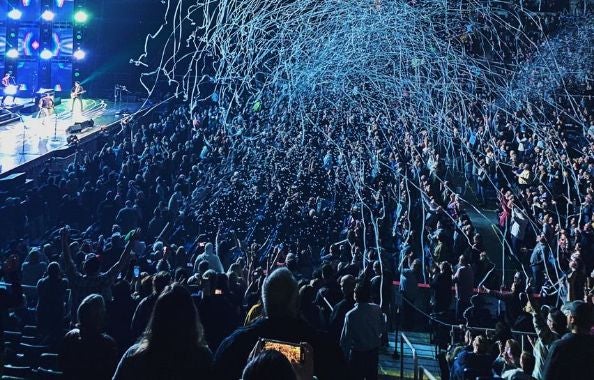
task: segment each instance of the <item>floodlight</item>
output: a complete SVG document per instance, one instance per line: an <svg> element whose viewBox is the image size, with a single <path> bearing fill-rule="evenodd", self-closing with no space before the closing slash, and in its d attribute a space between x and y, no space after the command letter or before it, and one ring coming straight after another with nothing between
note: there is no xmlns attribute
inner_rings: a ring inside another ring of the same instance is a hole
<svg viewBox="0 0 594 380"><path fill-rule="evenodd" d="M6 56L9 58L10 58L14 59L19 57L19 53L17 49L13 48L11 49L10 49L6 52Z"/></svg>
<svg viewBox="0 0 594 380"><path fill-rule="evenodd" d="M87 13L81 9L74 14L74 18L75 22L80 23L85 23L87 22L89 17Z"/></svg>
<svg viewBox="0 0 594 380"><path fill-rule="evenodd" d="M45 10L41 15L41 18L46 21L51 21L53 20L55 16L54 12L53 12L49 10Z"/></svg>
<svg viewBox="0 0 594 380"><path fill-rule="evenodd" d="M44 49L40 54L40 58L46 60L48 60L52 58L53 56L52 52L50 50L46 49Z"/></svg>
<svg viewBox="0 0 594 380"><path fill-rule="evenodd" d="M16 9L13 9L7 13L8 17L13 20L20 20L22 16L22 12L20 10Z"/></svg>
<svg viewBox="0 0 594 380"><path fill-rule="evenodd" d="M77 60L81 60L84 59L86 55L85 51L81 50L82 49L78 49L73 53L73 57Z"/></svg>

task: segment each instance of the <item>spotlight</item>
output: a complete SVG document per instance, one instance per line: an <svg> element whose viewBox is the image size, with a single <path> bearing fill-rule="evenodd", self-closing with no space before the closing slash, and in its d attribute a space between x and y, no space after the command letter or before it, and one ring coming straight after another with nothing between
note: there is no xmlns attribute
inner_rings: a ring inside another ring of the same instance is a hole
<svg viewBox="0 0 594 380"><path fill-rule="evenodd" d="M10 49L6 52L6 56L9 58L10 58L14 59L19 57L19 53L17 49L13 48L11 49Z"/></svg>
<svg viewBox="0 0 594 380"><path fill-rule="evenodd" d="M51 21L54 19L55 15L52 11L48 10L46 10L41 14L41 18L46 21Z"/></svg>
<svg viewBox="0 0 594 380"><path fill-rule="evenodd" d="M81 9L74 14L74 18L75 22L82 24L87 22L89 17L87 13Z"/></svg>
<svg viewBox="0 0 594 380"><path fill-rule="evenodd" d="M73 53L73 57L77 60L81 60L84 59L86 55L85 51L81 50L82 49L78 49Z"/></svg>
<svg viewBox="0 0 594 380"><path fill-rule="evenodd" d="M40 58L46 60L52 59L53 55L51 51L47 49L43 49L43 50L40 54Z"/></svg>
<svg viewBox="0 0 594 380"><path fill-rule="evenodd" d="M13 9L7 13L8 17L13 20L20 20L22 16L22 12L20 10L16 9Z"/></svg>

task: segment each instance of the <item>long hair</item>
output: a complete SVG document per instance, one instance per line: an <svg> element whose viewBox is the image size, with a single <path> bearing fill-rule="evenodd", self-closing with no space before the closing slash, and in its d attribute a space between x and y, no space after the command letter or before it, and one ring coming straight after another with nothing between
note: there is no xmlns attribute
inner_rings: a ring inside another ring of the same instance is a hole
<svg viewBox="0 0 594 380"><path fill-rule="evenodd" d="M145 351L149 357L156 357L164 364L168 361L175 362L183 360L203 347L207 347L204 338L203 328L193 301L189 292L181 285L175 283L166 287L157 299L148 324L139 343L139 351Z"/></svg>

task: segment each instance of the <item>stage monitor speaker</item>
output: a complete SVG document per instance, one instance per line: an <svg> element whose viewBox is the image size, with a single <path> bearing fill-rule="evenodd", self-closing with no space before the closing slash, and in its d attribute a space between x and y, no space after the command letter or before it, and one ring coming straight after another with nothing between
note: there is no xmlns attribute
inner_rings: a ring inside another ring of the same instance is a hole
<svg viewBox="0 0 594 380"><path fill-rule="evenodd" d="M94 121L92 119L81 122L78 122L73 125L68 127L65 131L70 134L74 133L78 133L82 131L83 129L92 128L94 125Z"/></svg>

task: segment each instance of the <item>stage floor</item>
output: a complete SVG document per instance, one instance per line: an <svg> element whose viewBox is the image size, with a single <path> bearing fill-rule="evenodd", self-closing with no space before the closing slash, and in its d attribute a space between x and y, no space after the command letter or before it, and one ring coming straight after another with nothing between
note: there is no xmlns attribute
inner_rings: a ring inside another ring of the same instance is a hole
<svg viewBox="0 0 594 380"><path fill-rule="evenodd" d="M98 99L84 99L83 112L71 112L71 100L67 99L57 106L55 115L45 118L37 113L30 115L22 115L21 120L0 126L0 175L15 168L50 152L61 148L67 145L67 136L66 129L75 123L93 119L94 127L85 129L75 135L80 139L97 132L102 128L119 121L127 114L123 110L134 113L141 107L141 103L122 103Z"/></svg>

